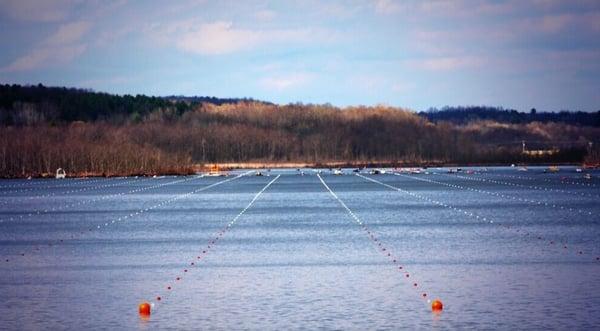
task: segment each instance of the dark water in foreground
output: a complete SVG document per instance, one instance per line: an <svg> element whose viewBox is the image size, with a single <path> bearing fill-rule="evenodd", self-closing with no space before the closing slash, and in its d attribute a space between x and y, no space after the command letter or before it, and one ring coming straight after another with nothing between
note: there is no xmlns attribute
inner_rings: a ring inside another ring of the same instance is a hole
<svg viewBox="0 0 600 331"><path fill-rule="evenodd" d="M334 176L326 171L320 176L377 239L377 243L326 189L312 170L302 177L294 171L272 171L269 177L242 177L184 196L226 178L171 177L152 179L125 178L94 180L0 180L0 329L8 329L361 329L600 329L600 229L600 173L588 181L570 168L558 174L542 174L540 168L521 173L509 168L495 168L486 173L450 175L439 169L436 174L399 176L388 174L365 177L408 191L403 193L354 175ZM153 315L146 320L140 318L136 308L142 300L154 303ZM441 298L446 307L440 315L431 313L428 298ZM281 174L240 217L235 218L277 174ZM234 220L215 245L209 242ZM398 259L394 265L387 253Z"/></svg>

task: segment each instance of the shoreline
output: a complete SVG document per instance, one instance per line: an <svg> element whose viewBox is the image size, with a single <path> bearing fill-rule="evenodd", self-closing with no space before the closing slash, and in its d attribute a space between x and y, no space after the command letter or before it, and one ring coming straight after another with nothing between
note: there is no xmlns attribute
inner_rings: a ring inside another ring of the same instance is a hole
<svg viewBox="0 0 600 331"><path fill-rule="evenodd" d="M459 163L433 162L407 162L385 161L332 161L330 162L232 162L197 164L184 170L173 170L145 172L117 173L80 172L78 173L67 173L67 178L102 178L129 177L180 176L200 174L209 172L212 167L217 166L220 171L225 171L245 169L255 170L262 169L294 169L317 168L388 168L411 167L417 168L444 167L480 167L509 166L511 164L501 163ZM49 173L43 173L41 174L27 174L20 176L6 176L0 175L0 179L52 179L56 175ZM553 163L541 162L527 164L519 163L515 163L516 166L586 166L579 162L559 162ZM593 164L590 168L599 168L599 164Z"/></svg>
<svg viewBox="0 0 600 331"><path fill-rule="evenodd" d="M306 168L391 168L409 167L413 168L450 167L480 167L509 166L512 164L500 163L460 163L438 162L433 161L429 162L408 162L386 161L333 161L329 162L241 162L219 163L207 164L206 170L213 164L223 170L246 169L274 169L279 168L283 169ZM581 162L542 162L526 164L520 163L515 163L515 166L583 166ZM598 167L598 165L593 166Z"/></svg>

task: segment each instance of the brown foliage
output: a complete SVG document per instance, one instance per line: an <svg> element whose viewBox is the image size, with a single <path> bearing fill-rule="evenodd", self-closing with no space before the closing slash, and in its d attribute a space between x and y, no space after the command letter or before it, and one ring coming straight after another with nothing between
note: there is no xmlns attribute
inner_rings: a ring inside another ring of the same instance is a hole
<svg viewBox="0 0 600 331"><path fill-rule="evenodd" d="M219 105L204 104L179 116L171 109L153 111L139 122L119 125L100 122L88 123L80 122L53 127L30 113L24 120L30 126L4 127L0 128L0 176L21 176L51 173L61 166L71 173L83 173L114 175L135 174L188 173L196 163L264 161L275 162L301 162L322 163L336 161L357 161L386 160L390 162L420 163L435 162L448 163L489 163L559 161L581 161L584 154L580 149L590 141L598 140L600 129L579 127L553 123L508 124L486 121L473 122L463 126L442 122L434 124L407 110L382 106L372 107L352 107L340 109L327 105L313 105L291 104L283 106L251 102ZM570 153L557 155L552 160L526 159L520 154L520 140L527 140L549 145L557 141L569 141L571 146L559 146Z"/></svg>

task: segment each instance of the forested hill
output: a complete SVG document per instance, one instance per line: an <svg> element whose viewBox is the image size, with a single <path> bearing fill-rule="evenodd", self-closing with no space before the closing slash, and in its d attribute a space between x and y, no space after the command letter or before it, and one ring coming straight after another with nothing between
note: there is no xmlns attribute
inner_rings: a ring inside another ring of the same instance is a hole
<svg viewBox="0 0 600 331"><path fill-rule="evenodd" d="M261 103L268 105L272 103L246 98L219 98L208 96L176 96L156 97L141 95L116 95L83 89L60 87L47 87L40 84L27 86L0 84L0 125L27 125L35 123L61 123L77 121L93 122L99 120L113 123L134 122L139 121L154 111L159 110L166 111L175 116L179 116L203 103L216 105L233 104L242 102ZM528 112L522 112L512 109L482 106L466 106L462 107L446 107L439 109L433 108L417 114L435 123L443 121L463 125L473 121L488 120L501 123L520 124L535 122L549 123L548 122L600 127L600 110L596 112L567 111L553 112L543 112L533 109Z"/></svg>
<svg viewBox="0 0 600 331"><path fill-rule="evenodd" d="M402 108L381 106L368 107L364 106L339 108L330 105L296 104L279 105L245 99L227 99L172 97L120 96L75 89L33 86L1 85L0 90L0 177L21 177L50 174L60 167L75 175L112 175L190 173L198 166L214 163L273 162L303 163L325 165L329 163L405 165L447 164L576 163L583 162L600 164L600 130L597 113L526 114L498 109L474 108L459 108L419 114ZM527 149L543 152L529 153L523 149L523 140Z"/></svg>
<svg viewBox="0 0 600 331"><path fill-rule="evenodd" d="M433 122L447 121L456 124L466 124L470 122L481 120L489 120L502 123L522 124L526 123L537 122L547 123L550 122L600 127L600 110L596 112L569 111L551 112L539 112L534 108L527 112L522 112L512 109L505 109L496 107L476 106L470 106L466 107L446 107L439 109L433 108L418 114Z"/></svg>
<svg viewBox="0 0 600 331"><path fill-rule="evenodd" d="M0 84L0 125L29 125L35 123L55 123L79 121L95 121L100 120L115 123L140 120L152 112L159 109L169 111L175 116L180 115L201 103L208 103L216 105L253 101L252 99L171 96L167 97L151 97L143 95L116 95L83 89L60 87L47 87L40 84L28 86Z"/></svg>

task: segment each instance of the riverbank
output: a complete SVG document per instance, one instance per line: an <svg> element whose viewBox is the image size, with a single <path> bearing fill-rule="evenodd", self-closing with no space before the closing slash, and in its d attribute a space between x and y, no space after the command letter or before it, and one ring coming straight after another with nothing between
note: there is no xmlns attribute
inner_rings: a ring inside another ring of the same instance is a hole
<svg viewBox="0 0 600 331"><path fill-rule="evenodd" d="M371 161L342 161L318 162L230 162L203 164L197 164L189 167L173 168L169 168L157 171L117 172L85 172L71 173L67 171L67 178L129 177L178 176L192 175L211 172L211 168L216 167L221 171L226 171L244 169L278 169L329 168L391 168L414 167L422 168L443 167L483 167L506 166L508 164L498 163L458 163L436 162L432 161L428 162L404 162L392 161L375 160ZM582 164L578 162L557 162L555 163L516 163L517 166L581 166L585 168L600 168L600 164ZM0 178L7 179L50 178L54 178L56 174L50 173L41 173L39 174L31 173L18 176L6 176L0 175Z"/></svg>
<svg viewBox="0 0 600 331"><path fill-rule="evenodd" d="M389 168L412 167L428 168L435 167L481 167L504 166L509 166L512 164L500 163L466 163L428 162L409 162L387 161L333 161L331 162L249 162L227 163L218 163L210 164L202 168L207 171L211 166L215 165L220 169L224 170L245 169L258 169L281 168L287 169L310 168ZM582 166L581 162L558 162L556 163L515 163L519 166Z"/></svg>

